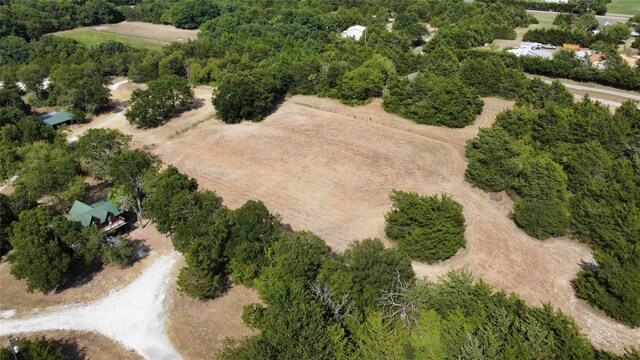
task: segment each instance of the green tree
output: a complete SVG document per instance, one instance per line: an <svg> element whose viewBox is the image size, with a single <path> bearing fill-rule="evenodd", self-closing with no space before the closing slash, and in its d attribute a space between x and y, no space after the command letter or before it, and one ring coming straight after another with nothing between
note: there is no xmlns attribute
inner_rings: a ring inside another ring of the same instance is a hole
<svg viewBox="0 0 640 360"><path fill-rule="evenodd" d="M359 309L363 311L368 308L375 309L379 307L379 299L383 291L390 290L398 280L405 282L411 282L416 278L412 268L410 258L396 249L385 249L383 243L378 239L367 239L362 241L355 241L335 260L330 260L322 267L318 279L321 284L326 286L338 295L349 294Z"/></svg>
<svg viewBox="0 0 640 360"><path fill-rule="evenodd" d="M106 177L108 164L112 157L121 153L126 150L131 139L131 135L126 135L118 130L110 129L89 129L74 143L73 147L79 159L80 163L89 175L102 179Z"/></svg>
<svg viewBox="0 0 640 360"><path fill-rule="evenodd" d="M559 200L563 203L567 198L567 177L560 165L555 162L548 156L541 155L528 158L525 162L519 177L513 185L514 189L518 195L527 200Z"/></svg>
<svg viewBox="0 0 640 360"><path fill-rule="evenodd" d="M390 196L394 207L386 216L385 234L391 239L397 242L400 250L415 260L431 263L446 259L454 255L460 248L464 247L466 243L464 235L465 223L462 206L451 198L445 195L441 197L436 196L426 196L394 190Z"/></svg>
<svg viewBox="0 0 640 360"><path fill-rule="evenodd" d="M190 191L181 191L173 197L169 209L168 217L170 225L167 232L171 234L175 249L182 252L186 251L187 244L193 242L193 237L190 235L191 231L197 231L198 228L197 223L202 216L209 216L219 209L222 205L220 199L215 192L207 191L202 192ZM179 239L174 236L179 228L183 230Z"/></svg>
<svg viewBox="0 0 640 360"><path fill-rule="evenodd" d="M243 120L260 121L264 116L273 106L273 95L268 93L256 80L253 76L243 73L237 73L228 75L222 79L217 89L214 90L212 102L217 112L217 117L226 123L232 124L241 122Z"/></svg>
<svg viewBox="0 0 640 360"><path fill-rule="evenodd" d="M208 20L214 19L220 15L220 7L216 2L209 0L183 0L176 3L170 10L172 23L177 27L187 29L195 29Z"/></svg>
<svg viewBox="0 0 640 360"><path fill-rule="evenodd" d="M24 63L28 61L29 53L29 45L25 39L21 37L13 35L9 35L0 37L0 65L9 64L17 64Z"/></svg>
<svg viewBox="0 0 640 360"><path fill-rule="evenodd" d="M465 174L465 179L475 185L485 190L492 191L501 191L510 188L515 180L519 171L520 166L518 161L519 151L513 140L505 130L499 127L481 129L477 137L468 141L466 147L466 155L469 161Z"/></svg>
<svg viewBox="0 0 640 360"><path fill-rule="evenodd" d="M257 287L261 293L262 299L270 299L280 296L276 293L272 294L268 291L279 288L271 286L270 282L274 279L286 282L303 281L306 283L311 283L315 281L320 268L329 258L332 249L326 245L324 241L316 235L310 232L282 232L279 239L275 242L269 251L270 258L269 259L270 265L264 269L257 282Z"/></svg>
<svg viewBox="0 0 640 360"><path fill-rule="evenodd" d="M43 83L47 75L46 69L41 66L34 64L30 64L24 66L19 69L17 75L20 80L25 86L27 90L33 92L39 100L43 98L43 92L45 91Z"/></svg>
<svg viewBox="0 0 640 360"><path fill-rule="evenodd" d="M539 239L545 239L554 236L561 236L565 234L569 225L569 216L566 208L566 204L557 199L546 200L534 199L532 200L521 200L517 202L513 210L513 217L517 225L523 229L528 234Z"/></svg>
<svg viewBox="0 0 640 360"><path fill-rule="evenodd" d="M11 265L11 274L20 279L27 279L27 289L30 293L36 290L48 292L54 289L66 279L71 262L71 253L63 244L62 237L69 235L62 232L52 224L67 219L56 219L52 211L44 206L31 210L27 210L20 213L18 221L13 223L10 234L10 242L14 249L9 258Z"/></svg>
<svg viewBox="0 0 640 360"><path fill-rule="evenodd" d="M595 259L598 266L594 268L582 270L577 278L573 280L573 284L579 297L589 301L615 319L633 327L640 327L640 244L636 243L614 251L596 251Z"/></svg>
<svg viewBox="0 0 640 360"><path fill-rule="evenodd" d="M170 165L158 174L152 173L143 180L143 189L146 195L144 200L143 205L149 218L154 221L159 231L163 233L170 233L171 228L175 228L176 224L172 223L171 214L173 200L180 192L192 192L197 190L197 181L181 173L174 166Z"/></svg>
<svg viewBox="0 0 640 360"><path fill-rule="evenodd" d="M50 76L51 82L49 89L49 94L48 101L54 104L71 106L89 113L97 113L106 109L110 103L110 90L106 87L107 79L97 72L96 65L88 62L81 65L66 64L57 66Z"/></svg>
<svg viewBox="0 0 640 360"><path fill-rule="evenodd" d="M43 337L35 340L19 339L16 344L19 349L18 355L13 353L12 349L6 348L0 348L0 360L29 360L33 359L44 360L63 360L67 359L63 352L62 346L61 346L56 342Z"/></svg>
<svg viewBox="0 0 640 360"><path fill-rule="evenodd" d="M192 104L194 100L194 93L186 79L175 75L171 75L162 77L155 81L150 82L147 90L136 89L132 94L130 108L126 111L125 116L129 122L141 128L148 128L160 126L170 118L189 108Z"/></svg>
<svg viewBox="0 0 640 360"><path fill-rule="evenodd" d="M384 85L384 76L379 70L365 67L360 67L344 74L338 82L337 93L339 98L346 103L353 104L363 103L373 97L381 96Z"/></svg>
<svg viewBox="0 0 640 360"><path fill-rule="evenodd" d="M113 156L108 165L107 172L113 181L114 186L121 188L125 195L135 202L133 206L140 224L142 224L143 214L142 202L145 195L142 181L144 173L157 171L159 160L143 151L139 150L129 150Z"/></svg>
<svg viewBox="0 0 640 360"><path fill-rule="evenodd" d="M178 226L173 241L176 250L183 252L188 265L181 269L178 280L179 291L198 299L204 300L219 295L227 288L228 282L226 266L229 260L225 254L225 249L230 238L233 224L233 215L231 211L225 208L214 208L204 202L200 208L196 210L194 216ZM198 192L191 192L190 198Z"/></svg>
<svg viewBox="0 0 640 360"><path fill-rule="evenodd" d="M230 259L229 268L233 281L237 283L250 284L260 273L262 269L267 263L266 252L277 239L281 229L279 217L270 213L264 204L260 201L250 201L234 211L234 225L231 230L231 237L225 250L225 254Z"/></svg>
<svg viewBox="0 0 640 360"><path fill-rule="evenodd" d="M83 199L85 191L84 181L80 173L79 165L74 156L68 149L66 144L50 144L42 142L36 142L28 148L23 161L23 168L19 171L20 177L15 181L15 186L25 190L31 199L39 199L44 196L48 196L50 202L58 211L62 212L68 209L75 199Z"/></svg>
<svg viewBox="0 0 640 360"><path fill-rule="evenodd" d="M568 176L568 189L575 193L579 193L594 180L607 180L611 178L612 174L613 160L607 151L596 141L592 141L582 144L576 145L574 150L569 153L563 166Z"/></svg>
<svg viewBox="0 0 640 360"><path fill-rule="evenodd" d="M410 81L395 81L384 95L384 106L385 110L399 114L423 124L440 125L457 128L473 123L482 110L483 102L476 91L463 85L457 78L443 78L419 74L416 78Z"/></svg>
<svg viewBox="0 0 640 360"><path fill-rule="evenodd" d="M618 44L625 41L630 37L631 33L629 27L625 24L617 24L604 27L600 33L598 33L596 37L601 40L613 44Z"/></svg>
<svg viewBox="0 0 640 360"><path fill-rule="evenodd" d="M10 198L4 194L0 194L0 256L3 256L11 247L9 240L9 226L18 218L11 207Z"/></svg>

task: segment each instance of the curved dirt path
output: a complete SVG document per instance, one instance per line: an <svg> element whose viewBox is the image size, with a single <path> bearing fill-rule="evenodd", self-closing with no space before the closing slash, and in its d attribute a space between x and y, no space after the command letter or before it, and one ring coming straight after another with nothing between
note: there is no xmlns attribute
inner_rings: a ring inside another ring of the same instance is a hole
<svg viewBox="0 0 640 360"><path fill-rule="evenodd" d="M145 358L153 360L174 360L180 358L166 335L163 303L167 286L176 257L175 253L168 256L161 257L146 269L139 277L126 287L99 300L81 305L72 306L48 312L41 315L12 320L0 320L0 335L4 336L10 334L41 331L48 330L70 330L93 331L100 333L123 344L125 347L133 349Z"/></svg>

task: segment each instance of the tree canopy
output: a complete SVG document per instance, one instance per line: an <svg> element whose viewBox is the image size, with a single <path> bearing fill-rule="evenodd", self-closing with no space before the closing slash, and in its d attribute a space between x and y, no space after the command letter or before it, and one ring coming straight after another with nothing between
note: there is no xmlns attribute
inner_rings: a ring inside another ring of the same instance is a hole
<svg viewBox="0 0 640 360"><path fill-rule="evenodd" d="M131 103L130 108L126 111L125 116L129 122L141 128L150 128L160 126L172 117L177 115L191 106L194 100L194 93L186 79L175 75L167 75L149 83L148 89L145 90L135 89L131 96Z"/></svg>
<svg viewBox="0 0 640 360"><path fill-rule="evenodd" d="M461 205L448 196L426 196L394 190L391 196L393 208L386 216L385 234L391 239L397 242L400 250L415 260L431 263L446 259L452 256L467 243L464 237L465 223Z"/></svg>

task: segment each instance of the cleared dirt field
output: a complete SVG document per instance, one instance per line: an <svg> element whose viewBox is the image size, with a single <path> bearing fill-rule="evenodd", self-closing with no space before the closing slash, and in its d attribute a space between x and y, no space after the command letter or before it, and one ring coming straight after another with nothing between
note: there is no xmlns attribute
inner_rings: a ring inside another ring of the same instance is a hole
<svg viewBox="0 0 640 360"><path fill-rule="evenodd" d="M79 279L80 284L66 289L58 293L52 292L46 295L38 292L30 293L26 291L26 281L17 280L9 273L10 266L7 262L0 263L0 318L17 318L35 314L55 308L91 301L105 296L110 292L124 287L137 277L145 268L156 260L159 255L168 253L173 250L169 239L157 232L153 226L148 226L144 228L138 228L129 235L132 240L139 240L144 245L148 247L150 252L148 256L125 268L112 267L110 266L84 279Z"/></svg>
<svg viewBox="0 0 640 360"><path fill-rule="evenodd" d="M485 99L484 111L475 124L463 129L451 129L420 125L382 111L379 99L363 107L349 107L332 100L306 96L296 96L285 101L278 111L260 123L245 123L229 126L212 119L214 111L210 103L210 88L198 87L195 95L203 100L203 105L155 130L138 130L129 126L123 116L105 115L85 127L115 127L133 135L135 145L153 144L152 152L198 180L202 188L215 190L229 207L237 207L249 199L260 199L296 230L309 229L322 237L336 250L344 250L352 240L375 236L384 238L384 215L390 208L389 194L393 188L426 194L447 193L463 204L468 225L466 233L469 246L447 261L433 266L414 264L417 273L434 279L452 268L467 268L499 289L516 292L532 306L549 302L574 318L586 335L600 348L620 352L626 347L640 344L640 329L633 330L614 321L575 297L570 281L580 269L580 264L592 262L592 251L586 246L566 238L539 241L524 234L508 217L512 204L507 194L488 194L463 181L466 162L464 147L466 140L475 136L479 127L489 126L499 112L512 106L512 102L493 98ZM246 297L232 291L217 302L205 303L203 309L191 305L188 315L178 315L173 308L169 324L176 318L194 317L205 308L213 314L227 301L234 303ZM228 314L240 318L239 307ZM84 129L76 127L73 132L80 133Z"/></svg>
<svg viewBox="0 0 640 360"><path fill-rule="evenodd" d="M102 42L112 40L121 42L136 47L140 47L154 49L175 41L182 42L197 38L198 30L190 30L180 29L170 25L164 25L139 22L130 22L126 21L121 23L79 28L71 30L54 33L54 35L75 39L88 46L93 46Z"/></svg>
<svg viewBox="0 0 640 360"><path fill-rule="evenodd" d="M106 337L94 332L64 331L47 331L45 332L40 332L24 334L13 334L19 338L38 339L44 336L49 340L66 342L71 341L77 345L75 351L65 351L64 355L71 359L77 359L79 354L81 359L102 360L143 360L135 351L127 350L118 343Z"/></svg>

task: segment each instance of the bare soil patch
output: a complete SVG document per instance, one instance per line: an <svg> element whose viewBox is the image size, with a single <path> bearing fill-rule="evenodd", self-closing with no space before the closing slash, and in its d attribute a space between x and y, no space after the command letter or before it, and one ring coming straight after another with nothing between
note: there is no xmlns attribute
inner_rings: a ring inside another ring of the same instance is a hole
<svg viewBox="0 0 640 360"><path fill-rule="evenodd" d="M167 311L166 315L169 320L166 325L166 331L175 348L185 360L193 360L210 358L223 347L225 338L240 339L251 335L255 332L243 324L241 317L244 306L262 301L254 290L241 286L234 286L221 297L213 300L205 301L199 301L178 293L176 284L173 280L169 286L165 307ZM180 268L185 265L184 259L180 258L176 267L172 278L176 277Z"/></svg>
<svg viewBox="0 0 640 360"><path fill-rule="evenodd" d="M117 24L106 24L94 29L101 31L131 36L168 43L175 41L185 41L196 39L199 30L194 30L180 29L174 26L170 25L155 24L143 22L133 22L125 21Z"/></svg>
<svg viewBox="0 0 640 360"><path fill-rule="evenodd" d="M112 291L122 288L136 278L146 267L154 262L160 254L165 254L173 250L169 239L156 231L154 225L149 225L144 228L139 227L130 234L130 239L137 240L149 247L150 252L149 256L136 262L132 266L123 268L109 266L83 280L83 284L65 289L64 291L45 294L39 292L29 293L26 289L26 282L22 280L16 280L10 273L10 264L6 262L0 263L0 311L7 311L7 314L15 314L10 318L17 318L36 314L40 312L52 310L51 308L66 306L95 300L103 297Z"/></svg>
<svg viewBox="0 0 640 360"><path fill-rule="evenodd" d="M66 331L47 331L43 332L39 332L23 334L13 334L19 338L38 339L44 336L49 340L60 341L64 342L71 341L77 344L77 350L83 355L82 359L101 360L140 360L143 358L132 350L127 350L120 344L104 336L94 332ZM67 352L64 354L73 360L75 355L79 353Z"/></svg>
<svg viewBox="0 0 640 360"><path fill-rule="evenodd" d="M91 46L107 40L113 40L120 41L135 46L153 48L168 44L172 42L186 42L197 38L198 30L192 30L180 29L170 25L155 24L143 22L131 22L125 21L117 24L106 24L98 26L83 27L54 33L55 35L73 38L79 41Z"/></svg>

